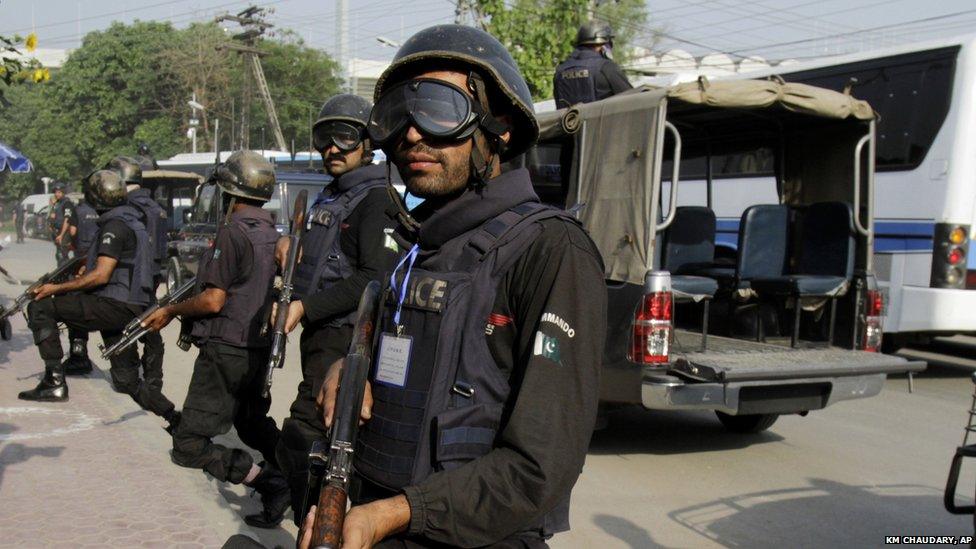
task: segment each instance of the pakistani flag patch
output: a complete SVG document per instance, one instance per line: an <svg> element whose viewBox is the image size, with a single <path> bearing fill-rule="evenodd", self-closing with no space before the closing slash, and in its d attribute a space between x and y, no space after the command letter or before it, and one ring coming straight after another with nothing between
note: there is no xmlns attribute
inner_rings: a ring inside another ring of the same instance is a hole
<svg viewBox="0 0 976 549"><path fill-rule="evenodd" d="M534 349L533 354L536 356L541 356L561 365L560 356L560 345L557 338L548 336L540 331L537 331L534 344Z"/></svg>

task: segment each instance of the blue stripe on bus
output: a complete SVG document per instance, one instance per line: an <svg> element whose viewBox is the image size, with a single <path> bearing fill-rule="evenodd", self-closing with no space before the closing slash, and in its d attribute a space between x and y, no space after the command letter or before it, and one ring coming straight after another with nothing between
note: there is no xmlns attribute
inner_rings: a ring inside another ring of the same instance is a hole
<svg viewBox="0 0 976 549"><path fill-rule="evenodd" d="M932 251L935 223L928 221L911 222L907 221L891 221L877 220L875 224L875 253L883 253ZM738 243L738 227L741 220L737 218L716 219L716 245L736 250Z"/></svg>

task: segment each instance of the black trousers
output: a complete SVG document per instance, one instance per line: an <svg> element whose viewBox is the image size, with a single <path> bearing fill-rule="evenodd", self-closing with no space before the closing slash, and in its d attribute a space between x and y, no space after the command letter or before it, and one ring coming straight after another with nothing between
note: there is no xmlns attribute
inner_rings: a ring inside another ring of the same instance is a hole
<svg viewBox="0 0 976 549"><path fill-rule="evenodd" d="M173 437L172 461L185 467L202 469L219 480L240 483L244 480L254 461L247 451L214 443L211 437L228 432L233 424L242 442L260 452L268 463L276 465L275 450L280 435L274 420L267 415L272 400L261 397L268 358L268 349L247 349L210 341L202 345L195 364L180 423Z"/></svg>
<svg viewBox="0 0 976 549"><path fill-rule="evenodd" d="M308 326L303 330L300 342L301 359L303 378L298 387L298 393L290 409L290 415L283 423L281 437L277 450L278 461L281 469L288 479L292 497L292 502L296 523L300 521L307 487L308 463L308 454L314 441L326 439L328 433L324 425L321 411L316 406L316 399L330 365L347 354L353 331L352 326L314 328Z"/></svg>
<svg viewBox="0 0 976 549"><path fill-rule="evenodd" d="M70 251L70 237L64 237L60 245L54 242L55 248L55 257L57 266L59 267L65 263L71 258L69 257Z"/></svg>
<svg viewBox="0 0 976 549"><path fill-rule="evenodd" d="M61 360L64 356L58 328L59 321L67 326L70 334L77 334L100 331L106 347L119 340L125 325L141 312L142 307L89 294L79 293L58 296L31 303L28 307L29 326L32 331L42 359L46 361ZM166 415L175 408L174 404L162 394L162 338L155 332L158 344L147 361L152 363L152 369L147 369L145 376L141 379L139 370L141 365L136 347L132 347L112 358L110 372L114 388L117 392L128 394L142 408L161 416Z"/></svg>

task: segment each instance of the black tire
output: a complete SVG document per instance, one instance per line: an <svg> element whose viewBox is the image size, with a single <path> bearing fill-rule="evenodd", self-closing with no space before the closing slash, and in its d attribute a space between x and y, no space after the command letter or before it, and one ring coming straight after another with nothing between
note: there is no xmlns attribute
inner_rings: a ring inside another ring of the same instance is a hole
<svg viewBox="0 0 976 549"><path fill-rule="evenodd" d="M758 433L769 429L775 422L780 414L759 414L731 415L720 412L716 412L717 417L726 429L735 433Z"/></svg>
<svg viewBox="0 0 976 549"><path fill-rule="evenodd" d="M166 287L167 293L171 293L184 283L184 271L178 257L172 256L167 263L166 274Z"/></svg>
<svg viewBox="0 0 976 549"><path fill-rule="evenodd" d="M900 334L884 334L882 341L881 352L885 354L893 354L897 352L906 345L906 338L901 336Z"/></svg>

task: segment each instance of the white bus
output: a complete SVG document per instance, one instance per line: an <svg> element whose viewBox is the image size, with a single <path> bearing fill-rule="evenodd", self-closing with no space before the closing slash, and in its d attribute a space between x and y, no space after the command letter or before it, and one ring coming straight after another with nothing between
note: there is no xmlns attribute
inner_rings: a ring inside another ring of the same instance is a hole
<svg viewBox="0 0 976 549"><path fill-rule="evenodd" d="M911 341L934 336L976 332L976 263L967 260L976 219L976 34L842 56L748 73L743 78L777 77L840 91L846 88L857 98L867 100L881 116L877 127L874 266L880 284L889 294L884 329L889 351ZM768 182L776 166L776 151L759 147L751 155L723 155L718 151L710 157L711 185L706 184L708 164L705 158L683 160L679 204L710 205L718 219L717 254L734 257L740 215L748 205L777 202L777 197ZM722 185L722 179L737 178L736 185Z"/></svg>

